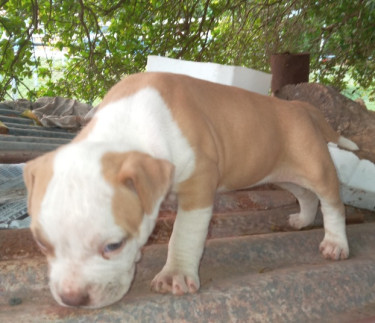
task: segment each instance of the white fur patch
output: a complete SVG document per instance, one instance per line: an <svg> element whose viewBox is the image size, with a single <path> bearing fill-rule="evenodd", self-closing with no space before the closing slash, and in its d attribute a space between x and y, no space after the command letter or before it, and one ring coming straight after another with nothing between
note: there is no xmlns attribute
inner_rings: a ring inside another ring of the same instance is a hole
<svg viewBox="0 0 375 323"><path fill-rule="evenodd" d="M212 216L212 207L208 207L201 209L186 211L179 209L168 246L168 256L167 261L161 272L155 276L151 284L152 288L158 292L171 292L174 294L181 294L198 291L200 285L198 273L198 269L201 257L203 252L210 220Z"/></svg>
<svg viewBox="0 0 375 323"><path fill-rule="evenodd" d="M167 267L170 263L171 266L186 270L186 269L197 270L206 239L209 223L212 216L212 207L207 207L207 208L185 211L180 208L174 224L173 231L169 244Z"/></svg>
<svg viewBox="0 0 375 323"><path fill-rule="evenodd" d="M337 208L332 206L323 200L321 200L321 207L323 215L325 233L324 238L320 245L320 249L324 257L336 260L340 259L344 259L348 258L349 254L349 248L346 233L345 224L345 220L344 205L341 210Z"/></svg>
<svg viewBox="0 0 375 323"><path fill-rule="evenodd" d="M146 242L153 229L162 197L151 214L144 216L139 229L139 235L133 238L128 238L122 250L109 259L103 258L100 251L108 244L115 243L127 237L127 233L115 223L112 212L113 187L103 178L101 159L106 152L125 152L134 150L147 153L154 157L166 159L175 165L175 182L180 182L188 178L194 170L195 164L194 152L180 130L169 109L157 91L147 87L131 96L109 104L97 112L95 126L86 138L61 148L56 154L54 162L54 172L41 205L41 213L38 218L40 227L54 249L54 256L49 258L50 270L50 288L57 302L64 305L61 295L79 294L80 290L89 293L88 307L101 307L119 300L128 290L134 275L135 264L140 258L140 249Z"/></svg>
<svg viewBox="0 0 375 323"><path fill-rule="evenodd" d="M319 202L318 198L315 193L304 188L298 185L291 183L279 183L278 185L283 188L291 192L297 199L299 203L300 209L300 213L291 214L289 217L289 224L296 229L300 229L309 225L313 222L316 216L317 211Z"/></svg>
<svg viewBox="0 0 375 323"><path fill-rule="evenodd" d="M189 143L182 133L172 115L170 110L157 90L147 87L130 96L114 102L110 103L97 112L96 117L96 124L87 138L88 141L95 142L104 142L111 145L111 151L128 151L135 150L149 154L154 157L168 160L176 166L175 177L175 182L181 182L190 177L195 167L195 155Z"/></svg>
<svg viewBox="0 0 375 323"><path fill-rule="evenodd" d="M120 253L108 259L102 258L100 251L106 244L118 242L127 237L127 233L115 224L111 211L113 188L102 178L100 166L101 146L94 148L87 144L80 144L68 145L57 154L54 166L60 171L55 171L47 191L39 219L43 231L54 248L54 257L49 258L50 272L50 288L57 302L64 306L60 295L72 291L87 290L90 296L88 307L101 307L112 303L120 299L128 290L133 279L135 267L135 263L139 260L141 247L145 244L154 227L162 197L158 201L152 214L144 216L140 226L138 236L126 240L125 246Z"/></svg>
<svg viewBox="0 0 375 323"><path fill-rule="evenodd" d="M135 258L139 248L135 240L129 240L120 254L110 260L102 258L100 252L106 244L121 241L127 234L115 224L111 211L112 189L102 176L100 163L101 151L106 148L100 146L96 147L86 144L79 143L70 145L62 149L56 156L54 166L54 174L49 184L42 206L39 218L40 224L49 241L54 247L54 257L49 259L50 271L50 285L52 293L57 301L63 305L60 295L72 291L87 290L90 295L89 307L103 306L121 298L128 289L133 277L135 265Z"/></svg>

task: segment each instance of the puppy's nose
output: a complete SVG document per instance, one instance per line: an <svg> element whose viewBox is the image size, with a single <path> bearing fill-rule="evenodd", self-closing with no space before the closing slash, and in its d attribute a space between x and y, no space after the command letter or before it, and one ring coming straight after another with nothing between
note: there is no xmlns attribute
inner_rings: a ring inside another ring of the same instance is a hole
<svg viewBox="0 0 375 323"><path fill-rule="evenodd" d="M60 294L61 301L66 305L75 307L88 305L90 300L89 294L85 291L81 292L77 291L69 291L71 292L67 292Z"/></svg>

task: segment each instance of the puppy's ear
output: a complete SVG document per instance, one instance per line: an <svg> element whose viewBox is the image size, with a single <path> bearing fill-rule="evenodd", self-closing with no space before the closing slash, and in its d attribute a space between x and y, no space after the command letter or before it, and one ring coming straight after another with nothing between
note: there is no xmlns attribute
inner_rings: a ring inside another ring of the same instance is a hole
<svg viewBox="0 0 375 323"><path fill-rule="evenodd" d="M157 200L166 195L172 183L174 172L174 165L166 160L154 158L149 155L137 152L130 152L123 161L118 176L118 180L123 183L136 192L140 200L145 213L147 214L151 214Z"/></svg>
<svg viewBox="0 0 375 323"><path fill-rule="evenodd" d="M39 212L40 206L53 172L53 168L52 164L54 152L52 152L39 157L26 163L23 172L23 176L27 191L27 197L28 211L29 215L37 215Z"/></svg>
<svg viewBox="0 0 375 323"><path fill-rule="evenodd" d="M31 196L34 184L35 176L35 168L36 160L33 160L26 163L23 170L23 177L24 181L28 194L28 207L30 207L30 196Z"/></svg>
<svg viewBox="0 0 375 323"><path fill-rule="evenodd" d="M124 153L111 152L104 155L102 161L102 165L105 178L116 185L120 184L125 186L137 194L141 203L144 213L151 214L157 200L165 195L168 191L172 183L174 171L174 165L166 160L154 158L147 154L133 151Z"/></svg>

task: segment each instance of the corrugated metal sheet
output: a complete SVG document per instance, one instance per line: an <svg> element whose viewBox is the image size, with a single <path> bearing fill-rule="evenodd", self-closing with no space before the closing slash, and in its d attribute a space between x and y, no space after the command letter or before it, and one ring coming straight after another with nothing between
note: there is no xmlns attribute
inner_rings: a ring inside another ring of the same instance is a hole
<svg viewBox="0 0 375 323"><path fill-rule="evenodd" d="M223 195L219 202L210 227L210 234L200 267L201 290L197 293L183 296L161 295L150 291L149 285L154 275L162 269L167 255L167 242L156 238L143 249L143 256L137 267L135 279L129 292L118 302L105 308L92 310L76 308L63 308L55 302L48 288L48 269L45 258L42 258L29 232L21 230L8 230L0 235L0 322L195 322L375 322L375 222L369 222L348 226L347 230L351 249L351 257L344 261L326 261L319 253L318 246L325 233L321 228L299 232L273 232L277 230L287 231L287 213L298 212L298 205L283 192L237 192ZM155 236L165 237L165 233L161 232ZM165 221L161 216L157 222ZM156 227L163 230L165 225Z"/></svg>
<svg viewBox="0 0 375 323"><path fill-rule="evenodd" d="M34 121L28 118L22 117L19 112L13 110L2 105L0 109L0 120L6 127L0 135L0 163L16 163L25 162L44 153L55 149L59 146L68 143L76 134L60 128L46 128L36 125Z"/></svg>

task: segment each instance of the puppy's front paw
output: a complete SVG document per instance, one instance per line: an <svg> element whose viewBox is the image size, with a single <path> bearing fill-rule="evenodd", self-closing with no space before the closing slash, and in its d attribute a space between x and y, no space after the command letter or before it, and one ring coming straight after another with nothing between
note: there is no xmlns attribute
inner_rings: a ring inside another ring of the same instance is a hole
<svg viewBox="0 0 375 323"><path fill-rule="evenodd" d="M339 260L347 259L349 256L349 249L348 244L346 238L338 239L334 239L325 237L323 241L321 242L320 246L320 250L322 254L326 259Z"/></svg>
<svg viewBox="0 0 375 323"><path fill-rule="evenodd" d="M182 295L188 293L193 293L198 290L200 285L198 275L191 275L174 271L165 270L163 269L160 273L155 276L151 283L151 289L156 292L161 293L172 293L175 295Z"/></svg>

